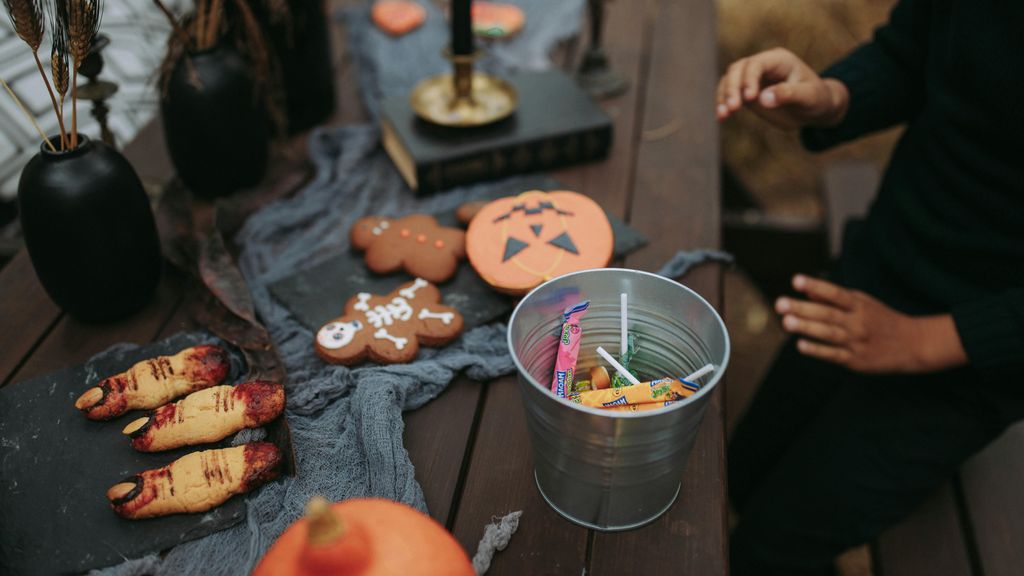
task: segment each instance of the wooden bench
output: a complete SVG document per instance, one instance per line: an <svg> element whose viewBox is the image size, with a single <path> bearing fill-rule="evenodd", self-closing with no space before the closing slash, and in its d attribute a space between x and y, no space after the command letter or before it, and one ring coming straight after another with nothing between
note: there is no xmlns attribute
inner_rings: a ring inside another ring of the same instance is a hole
<svg viewBox="0 0 1024 576"><path fill-rule="evenodd" d="M1019 576L1024 573L1024 422L1012 427L1000 438L965 464L957 477L936 490L912 516L883 534L873 546L873 562L876 576ZM838 256L842 229L848 219L864 216L878 186L880 176L874 166L859 162L843 162L830 166L825 175L826 226L830 254Z"/></svg>

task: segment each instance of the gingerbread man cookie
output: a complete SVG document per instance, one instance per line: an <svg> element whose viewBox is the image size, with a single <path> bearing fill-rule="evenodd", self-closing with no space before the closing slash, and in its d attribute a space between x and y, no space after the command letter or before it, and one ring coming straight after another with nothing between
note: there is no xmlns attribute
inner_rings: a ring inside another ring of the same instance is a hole
<svg viewBox="0 0 1024 576"><path fill-rule="evenodd" d="M439 289L420 277L383 296L362 292L347 301L343 316L324 324L316 334L315 347L317 354L327 362L348 365L355 364L367 358L379 363L405 363L415 359L420 346L441 346L458 337L463 327L463 318L455 309L440 304L441 295Z"/></svg>
<svg viewBox="0 0 1024 576"><path fill-rule="evenodd" d="M459 260L465 258L465 232L459 229L440 226L433 216L418 214L392 220L374 216L363 218L356 222L350 232L350 241L355 248L366 251L365 262L371 271L382 274L390 273L402 268L412 276L438 283L446 281L457 271Z"/></svg>

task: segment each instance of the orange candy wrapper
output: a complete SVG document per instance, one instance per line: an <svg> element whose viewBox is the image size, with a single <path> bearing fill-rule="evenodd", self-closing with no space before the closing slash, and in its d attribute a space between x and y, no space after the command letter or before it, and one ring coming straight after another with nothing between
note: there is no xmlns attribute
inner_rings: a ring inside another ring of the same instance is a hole
<svg viewBox="0 0 1024 576"><path fill-rule="evenodd" d="M692 395L700 389L700 385L680 378L664 378L634 385L596 390L583 391L571 399L585 406L601 408L609 408L643 404L653 404L657 407L661 407L667 402L677 401Z"/></svg>
<svg viewBox="0 0 1024 576"><path fill-rule="evenodd" d="M665 402L655 402L639 404L629 404L602 408L603 410L611 412L642 412L655 410L659 410L665 407L673 405L676 401L667 401Z"/></svg>

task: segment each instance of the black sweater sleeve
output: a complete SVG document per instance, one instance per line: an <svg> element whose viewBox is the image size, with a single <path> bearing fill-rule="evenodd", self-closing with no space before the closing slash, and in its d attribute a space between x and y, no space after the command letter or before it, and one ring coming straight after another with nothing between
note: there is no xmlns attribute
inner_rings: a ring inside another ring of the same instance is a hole
<svg viewBox="0 0 1024 576"><path fill-rule="evenodd" d="M928 41L929 8L930 0L901 0L893 9L888 23L876 30L873 41L861 46L822 73L823 77L835 78L845 84L850 94L848 109L843 119L838 125L828 128L805 128L801 134L805 148L816 151L910 120L922 107L925 96L925 70Z"/></svg>
<svg viewBox="0 0 1024 576"><path fill-rule="evenodd" d="M1004 292L953 306L952 313L957 330L971 364L985 380L991 380L1019 378L1024 369L1024 289L1012 289Z"/></svg>

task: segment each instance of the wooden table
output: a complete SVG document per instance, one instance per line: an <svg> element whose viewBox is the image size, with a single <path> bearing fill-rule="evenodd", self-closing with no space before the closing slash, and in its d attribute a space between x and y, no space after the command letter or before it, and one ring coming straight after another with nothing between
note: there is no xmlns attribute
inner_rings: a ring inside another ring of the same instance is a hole
<svg viewBox="0 0 1024 576"><path fill-rule="evenodd" d="M727 570L727 503L725 487L723 388L717 388L691 456L679 500L668 513L646 528L610 535L581 528L561 518L543 502L534 484L526 431L515 377L511 375L483 385L461 376L436 400L406 415L405 443L432 515L453 532L471 555L491 517L522 509L521 525L507 549L496 556L490 574L629 574L725 574ZM585 193L653 239L650 245L625 259L624 266L654 270L680 249L711 248L719 246L718 133L713 110L713 88L716 80L714 7L710 0L642 0L635 2L609 2L605 43L614 66L631 80L630 92L603 105L615 122L615 143L609 161L562 171L553 175L568 187ZM0 383L5 385L78 363L117 342L146 342L195 327L180 275L165 273L154 299L143 311L121 322L99 326L82 324L61 313L43 291L23 250L0 273ZM145 181L162 183L172 176L158 123L151 125L125 151ZM365 120L354 90L352 69L343 54L344 30L333 29L339 93L338 124ZM681 279L718 307L721 303L721 271L715 266L704 266Z"/></svg>

